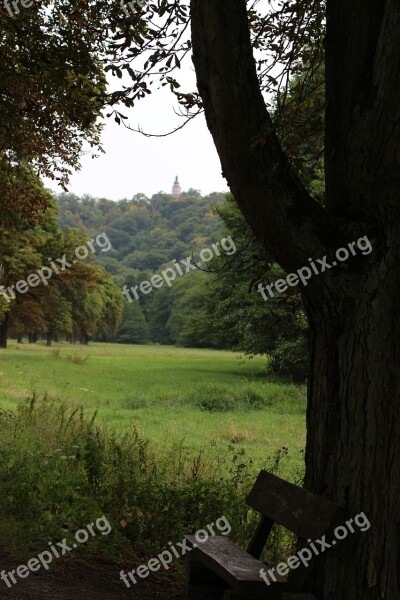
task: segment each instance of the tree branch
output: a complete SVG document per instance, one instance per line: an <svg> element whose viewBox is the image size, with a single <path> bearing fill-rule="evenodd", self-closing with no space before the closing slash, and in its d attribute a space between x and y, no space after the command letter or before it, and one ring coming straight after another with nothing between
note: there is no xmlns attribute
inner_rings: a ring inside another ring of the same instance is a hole
<svg viewBox="0 0 400 600"><path fill-rule="evenodd" d="M322 256L326 250L335 246L335 224L322 207L312 199L293 170L277 138L261 92L251 45L245 0L191 0L193 59L197 77L198 89L202 99L208 126L213 137L221 162L224 175L243 214L267 252L287 271L292 271L307 263L309 257Z"/></svg>

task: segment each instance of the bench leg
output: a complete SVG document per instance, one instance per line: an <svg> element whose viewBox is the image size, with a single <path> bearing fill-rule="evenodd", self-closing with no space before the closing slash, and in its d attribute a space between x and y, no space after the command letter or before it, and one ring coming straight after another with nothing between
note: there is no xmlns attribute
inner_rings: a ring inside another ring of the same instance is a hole
<svg viewBox="0 0 400 600"><path fill-rule="evenodd" d="M221 579L204 566L192 560L186 560L186 597L190 600L224 600L224 594L227 584Z"/></svg>

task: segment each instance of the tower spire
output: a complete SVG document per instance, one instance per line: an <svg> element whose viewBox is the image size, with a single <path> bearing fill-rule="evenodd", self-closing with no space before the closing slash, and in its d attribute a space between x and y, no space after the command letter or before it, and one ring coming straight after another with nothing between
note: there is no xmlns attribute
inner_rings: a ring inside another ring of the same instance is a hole
<svg viewBox="0 0 400 600"><path fill-rule="evenodd" d="M176 178L174 184L172 188L172 197L175 198L179 198L182 192L178 177L178 175L176 175Z"/></svg>

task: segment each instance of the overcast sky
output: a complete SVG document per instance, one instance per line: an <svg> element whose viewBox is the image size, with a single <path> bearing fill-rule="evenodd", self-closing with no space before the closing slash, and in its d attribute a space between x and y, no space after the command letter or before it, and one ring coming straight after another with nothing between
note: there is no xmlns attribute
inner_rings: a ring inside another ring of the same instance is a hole
<svg viewBox="0 0 400 600"><path fill-rule="evenodd" d="M82 169L71 177L69 190L77 195L89 194L95 197L104 197L115 200L126 198L130 199L135 193L143 193L149 196L160 191L170 193L176 175L178 175L183 191L193 188L198 190L204 195L214 192L228 191L227 185L221 174L220 162L203 115L199 115L182 130L166 138L148 138L119 126L111 119L107 119L102 138L105 154L94 160L88 155L84 155L81 161ZM174 112L173 107L178 108L175 98L166 88L162 88L138 103L133 109L121 109L128 117L130 125L136 128L139 126L145 131L159 134L166 133L183 122ZM177 79L181 84L180 92L191 92L196 90L196 80L191 57L187 56L182 65L182 69L176 72ZM121 84L129 84L125 77L121 80L109 77L109 89L121 89ZM269 9L269 0L257 0L257 7L266 13ZM57 192L63 191L53 182L46 180L46 186Z"/></svg>
<svg viewBox="0 0 400 600"><path fill-rule="evenodd" d="M82 169L71 178L69 191L78 195L89 194L95 197L104 197L115 200L132 197L135 193L143 193L149 196L160 191L170 192L176 175L178 175L184 191L190 188L198 189L205 195L214 191L227 191L227 185L221 174L220 162L203 115L199 115L182 130L167 138L148 138L119 126L111 119L107 119L102 138L105 154L96 159L86 155L81 158ZM128 116L130 125L152 133L166 133L182 122L173 110L174 98L165 88L142 100L135 108L121 110ZM46 181L48 187L57 192L61 191L54 182Z"/></svg>

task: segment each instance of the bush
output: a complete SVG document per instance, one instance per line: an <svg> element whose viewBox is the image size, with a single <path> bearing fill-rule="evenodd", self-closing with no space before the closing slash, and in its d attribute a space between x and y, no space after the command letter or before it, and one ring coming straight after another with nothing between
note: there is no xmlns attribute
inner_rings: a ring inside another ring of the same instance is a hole
<svg viewBox="0 0 400 600"><path fill-rule="evenodd" d="M236 412L253 410L255 411L264 409L278 403L282 397L282 391L277 392L272 388L267 388L263 389L258 385L254 385L247 383L238 386L234 388L216 384L203 384L196 386L189 396L188 401L193 405L198 407L202 410L210 412Z"/></svg>
<svg viewBox="0 0 400 600"><path fill-rule="evenodd" d="M271 355L270 366L273 373L281 377L302 383L306 381L309 370L309 358L308 341L304 335L292 340L279 339L274 350Z"/></svg>

